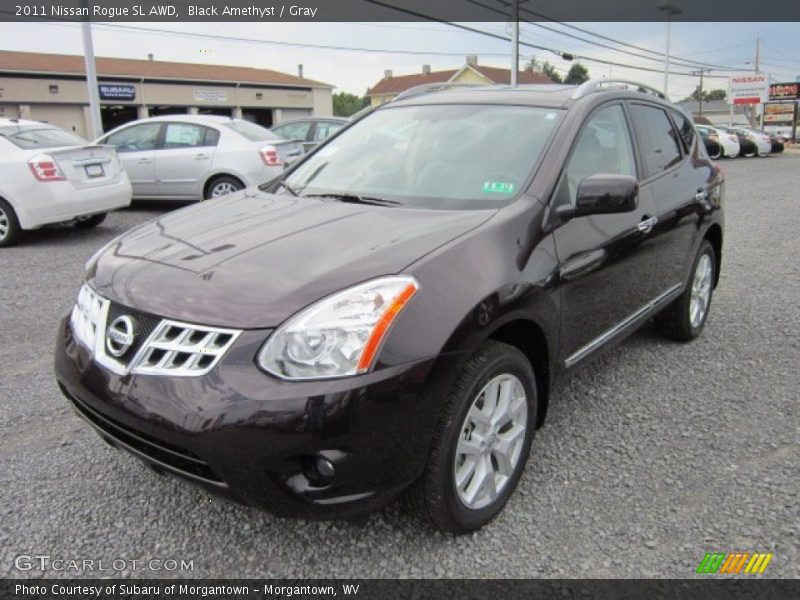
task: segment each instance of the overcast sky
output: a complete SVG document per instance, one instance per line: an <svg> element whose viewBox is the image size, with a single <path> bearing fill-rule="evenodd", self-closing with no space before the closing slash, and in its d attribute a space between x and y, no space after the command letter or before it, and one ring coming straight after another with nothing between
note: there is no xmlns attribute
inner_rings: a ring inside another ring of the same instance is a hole
<svg viewBox="0 0 800 600"><path fill-rule="evenodd" d="M430 64L433 70L461 67L467 54L477 54L481 64L508 67L510 62L510 43L436 23L170 23L143 23L97 24L93 27L96 56L145 59L150 52L159 60L261 67L296 74L299 62L303 64L306 77L332 84L341 90L361 95L390 69L397 75L420 72L422 64ZM710 75L724 74L720 67L753 70L757 37L761 39L760 70L771 73L774 81L794 81L800 74L799 23L672 23L672 57L710 63L718 69ZM661 88L663 84L663 61L638 50L616 44L551 22L547 27L621 49L621 53L546 30L536 24L524 23L521 28L521 41L587 57L581 60L592 76L628 78ZM1 49L82 55L80 25L64 23L0 23ZM587 23L574 25L625 43L664 53L666 23ZM250 41L218 40L168 34L157 30L245 38L256 40L365 48L373 52L272 45ZM688 75L670 75L670 98L681 100L695 88L699 78ZM540 61L548 60L564 74L570 65L551 52L522 46L520 52L525 62L533 55ZM502 35L509 35L510 25L502 23L471 23L471 27ZM606 65L591 61L589 57L655 69L655 72ZM706 78L706 88L727 87L726 79ZM672 70L686 74L694 68L673 64ZM390 50L432 53L415 55L386 52Z"/></svg>

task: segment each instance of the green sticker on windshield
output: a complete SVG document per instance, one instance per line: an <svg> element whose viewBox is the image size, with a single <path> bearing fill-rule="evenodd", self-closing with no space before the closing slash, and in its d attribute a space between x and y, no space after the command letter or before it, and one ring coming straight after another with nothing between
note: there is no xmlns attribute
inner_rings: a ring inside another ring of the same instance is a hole
<svg viewBox="0 0 800 600"><path fill-rule="evenodd" d="M486 181L483 185L483 193L490 193L513 194L515 187L513 183L497 181Z"/></svg>

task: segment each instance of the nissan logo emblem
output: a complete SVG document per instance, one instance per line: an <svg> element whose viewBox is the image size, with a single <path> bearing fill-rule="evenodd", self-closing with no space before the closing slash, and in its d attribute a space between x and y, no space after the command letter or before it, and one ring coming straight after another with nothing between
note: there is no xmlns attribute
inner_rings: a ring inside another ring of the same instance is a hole
<svg viewBox="0 0 800 600"><path fill-rule="evenodd" d="M111 322L107 329L106 336L106 348L111 355L118 358L124 355L130 348L133 344L136 333L136 321L131 317L126 315L118 317Z"/></svg>

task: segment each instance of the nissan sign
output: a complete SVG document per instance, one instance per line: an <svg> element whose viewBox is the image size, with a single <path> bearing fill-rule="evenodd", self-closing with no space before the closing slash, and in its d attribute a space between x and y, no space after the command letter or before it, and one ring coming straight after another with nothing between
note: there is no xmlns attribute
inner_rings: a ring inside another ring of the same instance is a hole
<svg viewBox="0 0 800 600"><path fill-rule="evenodd" d="M769 92L769 77L767 74L755 73L748 73L729 77L729 97L734 105L749 104L760 104L767 101Z"/></svg>

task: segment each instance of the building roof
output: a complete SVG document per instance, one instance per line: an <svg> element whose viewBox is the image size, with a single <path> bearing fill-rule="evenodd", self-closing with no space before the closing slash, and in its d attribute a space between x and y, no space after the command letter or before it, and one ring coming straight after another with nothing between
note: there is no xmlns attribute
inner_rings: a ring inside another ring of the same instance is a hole
<svg viewBox="0 0 800 600"><path fill-rule="evenodd" d="M510 84L511 70L502 68L479 65L467 65L459 69L436 71L406 75L385 77L369 89L367 96L398 94L411 88L420 85L434 83L443 83L450 80L464 69L471 68L487 78L494 83L503 84ZM546 84L553 83L544 73L527 70L518 72L518 84Z"/></svg>
<svg viewBox="0 0 800 600"><path fill-rule="evenodd" d="M703 113L730 113L730 104L725 100L704 100L702 105ZM694 114L699 112L699 101L693 100L684 100L677 103L680 106L689 112ZM734 108L735 113L739 113L743 112L743 105L735 105Z"/></svg>
<svg viewBox="0 0 800 600"><path fill-rule="evenodd" d="M301 87L334 87L328 84L272 70L246 67L216 65L195 63L182 63L153 60L143 60L96 57L97 76L112 77L133 77L149 79L169 79L230 82ZM43 73L78 75L85 75L84 57L76 55L51 54L5 51L0 51L0 72Z"/></svg>

